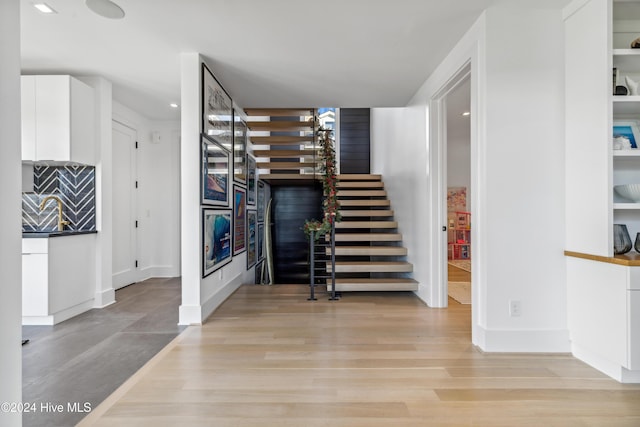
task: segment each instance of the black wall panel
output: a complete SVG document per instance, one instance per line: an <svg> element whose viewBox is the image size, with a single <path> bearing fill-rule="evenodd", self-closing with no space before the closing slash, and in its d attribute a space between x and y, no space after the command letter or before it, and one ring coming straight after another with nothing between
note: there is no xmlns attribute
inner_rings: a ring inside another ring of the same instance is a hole
<svg viewBox="0 0 640 427"><path fill-rule="evenodd" d="M308 186L272 186L272 200L273 230L272 234L274 257L274 283L283 284L298 283L309 284L309 267L308 263L309 245L302 228L306 219L322 219L322 185Z"/></svg>
<svg viewBox="0 0 640 427"><path fill-rule="evenodd" d="M340 173L361 173L366 174L370 173L370 110L366 108L340 108Z"/></svg>

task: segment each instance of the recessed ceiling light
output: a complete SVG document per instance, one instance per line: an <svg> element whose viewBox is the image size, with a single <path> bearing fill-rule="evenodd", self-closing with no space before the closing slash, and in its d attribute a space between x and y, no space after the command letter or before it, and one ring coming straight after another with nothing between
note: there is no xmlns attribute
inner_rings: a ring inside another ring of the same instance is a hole
<svg viewBox="0 0 640 427"><path fill-rule="evenodd" d="M463 112L462 115L463 116L469 116L470 114L470 112L466 111L467 112Z"/></svg>
<svg viewBox="0 0 640 427"><path fill-rule="evenodd" d="M48 5L45 3L33 3L33 6L38 10L43 13L48 14L53 14L58 13Z"/></svg>
<svg viewBox="0 0 640 427"><path fill-rule="evenodd" d="M169 104L170 106L170 107L174 108L178 108L178 104L174 103Z"/></svg>
<svg viewBox="0 0 640 427"><path fill-rule="evenodd" d="M121 19L125 16L125 12L118 5L113 2L109 0L86 0L87 7L97 14L106 18L113 19Z"/></svg>

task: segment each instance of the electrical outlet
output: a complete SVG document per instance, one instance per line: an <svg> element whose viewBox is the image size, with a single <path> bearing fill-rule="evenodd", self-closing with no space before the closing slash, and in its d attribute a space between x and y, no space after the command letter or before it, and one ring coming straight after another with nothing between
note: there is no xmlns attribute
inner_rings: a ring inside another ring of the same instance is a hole
<svg viewBox="0 0 640 427"><path fill-rule="evenodd" d="M517 300L510 300L509 303L509 313L511 317L517 317L521 316L522 312L521 301Z"/></svg>

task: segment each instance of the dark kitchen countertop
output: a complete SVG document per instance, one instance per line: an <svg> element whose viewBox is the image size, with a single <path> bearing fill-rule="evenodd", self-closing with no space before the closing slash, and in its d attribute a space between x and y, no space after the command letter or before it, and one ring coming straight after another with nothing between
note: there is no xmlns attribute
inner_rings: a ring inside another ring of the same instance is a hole
<svg viewBox="0 0 640 427"><path fill-rule="evenodd" d="M40 232L22 232L22 238L43 238L58 237L78 235L85 234L93 234L97 233L97 230L92 230L88 231L66 231L58 232L60 231Z"/></svg>

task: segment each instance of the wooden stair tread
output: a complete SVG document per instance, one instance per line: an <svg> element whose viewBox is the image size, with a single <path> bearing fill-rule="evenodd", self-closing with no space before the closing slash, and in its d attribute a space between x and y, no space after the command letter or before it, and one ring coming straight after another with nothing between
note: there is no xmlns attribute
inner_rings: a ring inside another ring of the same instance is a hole
<svg viewBox="0 0 640 427"><path fill-rule="evenodd" d="M336 229L341 229L364 228L397 228L398 224L397 221L343 221L336 223Z"/></svg>
<svg viewBox="0 0 640 427"><path fill-rule="evenodd" d="M380 199L368 200L364 199L362 200L340 200L339 202L341 207L355 207L370 206L368 207L375 206L390 206L390 201L387 199Z"/></svg>
<svg viewBox="0 0 640 427"><path fill-rule="evenodd" d="M301 145L302 143L314 141L314 137L311 135L309 136L251 136L250 138L253 144L258 145Z"/></svg>
<svg viewBox="0 0 640 427"><path fill-rule="evenodd" d="M299 183L307 183L310 181L317 180L321 179L319 175L315 175L311 173L260 173L260 179L269 183L274 183L278 182L282 184L286 182L290 182L291 183L286 185L296 184L299 180Z"/></svg>
<svg viewBox="0 0 640 427"><path fill-rule="evenodd" d="M336 255L343 256L407 256L407 248L398 246L336 246ZM330 248L326 248L326 254L328 255L332 254Z"/></svg>
<svg viewBox="0 0 640 427"><path fill-rule="evenodd" d="M336 273L357 273L394 272L413 272L413 266L411 263L399 261L336 261L335 265L336 269ZM326 272L332 272L332 267L329 262L326 267Z"/></svg>
<svg viewBox="0 0 640 427"><path fill-rule="evenodd" d="M316 111L312 108L285 108L281 109L277 108L245 108L244 110L247 116L273 117L302 116L313 116Z"/></svg>
<svg viewBox="0 0 640 427"><path fill-rule="evenodd" d="M371 181L378 181L382 179L381 175L375 174L339 174L338 177L339 180L345 181L349 180L362 181L366 180Z"/></svg>
<svg viewBox="0 0 640 427"><path fill-rule="evenodd" d="M318 155L317 150L302 149L300 150L254 150L253 154L256 157L283 158L298 157Z"/></svg>
<svg viewBox="0 0 640 427"><path fill-rule="evenodd" d="M257 167L264 169L292 169L309 168L313 168L319 165L317 162L257 162Z"/></svg>
<svg viewBox="0 0 640 427"><path fill-rule="evenodd" d="M352 188L382 188L385 186L381 181L340 181L336 184L339 189Z"/></svg>
<svg viewBox="0 0 640 427"><path fill-rule="evenodd" d="M338 198L343 197L382 197L387 195L387 192L384 190L338 190L337 195Z"/></svg>
<svg viewBox="0 0 640 427"><path fill-rule="evenodd" d="M408 278L362 278L348 279L336 278L336 291L340 292L361 291L414 291L418 290L418 283L416 280ZM327 283L327 291L331 291L331 283Z"/></svg>
<svg viewBox="0 0 640 427"><path fill-rule="evenodd" d="M406 283L419 283L415 279L409 278L336 278L336 284L341 283L339 284L352 283L401 283L399 282Z"/></svg>
<svg viewBox="0 0 640 427"><path fill-rule="evenodd" d="M246 124L249 129L253 131L289 131L287 130L296 131L313 130L314 126L314 122L298 121L248 121Z"/></svg>
<svg viewBox="0 0 640 427"><path fill-rule="evenodd" d="M336 233L335 238L336 242L359 242L363 241L372 242L378 242L401 241L403 236L399 233Z"/></svg>
<svg viewBox="0 0 640 427"><path fill-rule="evenodd" d="M343 218L348 217L394 217L394 210L355 210L343 209L339 211Z"/></svg>

